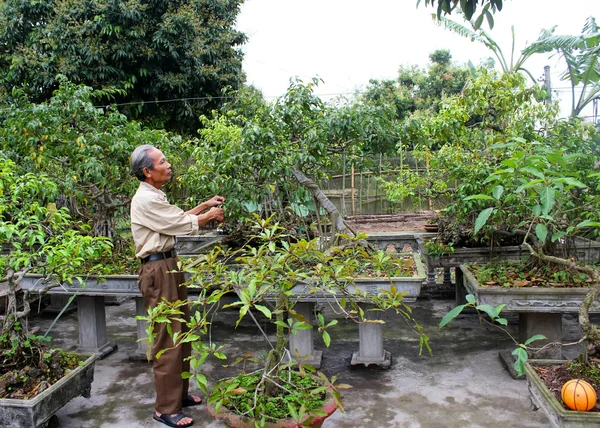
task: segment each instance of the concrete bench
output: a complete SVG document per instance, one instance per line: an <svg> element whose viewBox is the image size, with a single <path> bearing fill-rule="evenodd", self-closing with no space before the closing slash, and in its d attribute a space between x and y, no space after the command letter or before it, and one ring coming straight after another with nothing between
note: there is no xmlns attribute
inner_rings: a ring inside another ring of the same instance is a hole
<svg viewBox="0 0 600 428"><path fill-rule="evenodd" d="M48 293L55 296L76 296L78 316L79 338L78 352L96 354L102 359L117 349L117 345L108 342L106 324L105 297L134 297L136 304L136 315L142 316L146 315L141 294L138 287L138 275L107 275L99 278L93 277L86 279L86 287L82 288L81 284L76 281L73 285L64 284L51 289ZM359 350L352 355L352 364L374 364L386 367L391 363L391 354L383 349L383 325L379 323L360 323L359 328ZM350 292L359 289L370 294L376 294L382 289L389 289L392 284L399 290L407 293L404 299L407 303L414 302L420 293L422 283L425 279L425 268L418 254L414 253L417 270L417 276L409 278L393 278L393 282L372 278L356 279L356 284L348 287ZM322 352L314 349L313 330L298 330L289 337L289 346L293 355L298 354L303 361L318 368L321 363ZM298 297L296 310L312 323L315 304L324 304L335 298L344 297L328 294L308 293L305 285L298 285L295 291ZM145 360L147 353L147 342L139 339L146 339L145 322L137 320L137 347L135 352L130 355L131 360ZM222 239L222 235L216 239L201 237L190 237L187 248L178 247L185 254L193 254L201 246L212 245ZM41 284L42 275L26 275L21 284L21 288L31 290L44 288L47 284ZM365 311L369 318L375 319L379 316L379 312Z"/></svg>
<svg viewBox="0 0 600 428"><path fill-rule="evenodd" d="M466 292L475 296L479 305L487 304L494 307L505 303L504 312L519 313L519 340L522 344L529 338L537 334L545 335L548 343L560 343L563 337L562 318L563 314L577 314L583 299L590 289L586 288L579 288L523 287L519 288L485 287L480 286L474 276L465 266L461 265L457 272L457 285L462 284ZM549 351L547 358L562 359L562 351L559 347ZM600 302L594 302L589 313L600 313ZM532 346L538 346L539 341Z"/></svg>

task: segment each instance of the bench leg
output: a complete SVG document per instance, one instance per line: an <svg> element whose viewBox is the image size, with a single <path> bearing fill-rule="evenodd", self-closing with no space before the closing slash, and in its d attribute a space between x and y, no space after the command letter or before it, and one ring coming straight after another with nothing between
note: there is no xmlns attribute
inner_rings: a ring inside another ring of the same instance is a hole
<svg viewBox="0 0 600 428"><path fill-rule="evenodd" d="M455 300L456 306L458 306L466 303L466 299L467 291L464 285L464 274L458 265L455 269Z"/></svg>
<svg viewBox="0 0 600 428"><path fill-rule="evenodd" d="M107 333L104 296L77 296L77 303L79 330L79 344L78 353L87 354L96 354L101 359L113 352L119 347L115 344L111 344L107 342Z"/></svg>
<svg viewBox="0 0 600 428"><path fill-rule="evenodd" d="M388 368L391 364L391 353L383 349L383 323L365 322L359 323L359 351L352 354L351 365L357 365L361 364L367 366L371 364L377 365L381 367ZM368 307L363 307L366 320L376 320L381 319L382 312L378 311L367 311Z"/></svg>
<svg viewBox="0 0 600 428"><path fill-rule="evenodd" d="M452 282L451 275L451 270L449 267L445 267L444 269L443 267L443 285L447 286L451 286Z"/></svg>
<svg viewBox="0 0 600 428"><path fill-rule="evenodd" d="M146 341L147 336L146 331L146 322L142 320L136 320L137 334L137 346L135 351L131 352L128 356L129 360L136 361L149 361L147 352L148 348L148 345ZM144 307L143 297L135 297L136 307L136 316L145 316L147 313Z"/></svg>
<svg viewBox="0 0 600 428"><path fill-rule="evenodd" d="M562 359L562 348L560 344L562 340L562 314L558 313L519 313L519 339L522 344L531 337L537 334L543 334L548 340L541 340L533 342L530 346L538 348L548 343L555 343L558 345L543 351L543 353L534 355L535 358L552 359Z"/></svg>
<svg viewBox="0 0 600 428"><path fill-rule="evenodd" d="M427 278L426 280L427 286L432 287L436 285L436 275L435 268L433 267L428 265L427 268Z"/></svg>
<svg viewBox="0 0 600 428"><path fill-rule="evenodd" d="M308 364L318 369L321 365L322 357L322 351L315 351L313 339L313 329L309 330L299 330L295 333L289 335L289 347L292 358L298 359L304 364ZM312 315L314 303L300 302L294 306L294 310L307 319L309 323L312 323Z"/></svg>

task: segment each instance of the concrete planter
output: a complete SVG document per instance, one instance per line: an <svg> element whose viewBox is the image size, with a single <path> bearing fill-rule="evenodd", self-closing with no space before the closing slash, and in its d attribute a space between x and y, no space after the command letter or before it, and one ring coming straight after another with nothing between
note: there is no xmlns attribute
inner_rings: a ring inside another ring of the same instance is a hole
<svg viewBox="0 0 600 428"><path fill-rule="evenodd" d="M209 250L224 239L225 235L213 231L209 231L197 235L179 236L176 239L176 243L175 248L179 256L196 255L205 251Z"/></svg>
<svg viewBox="0 0 600 428"><path fill-rule="evenodd" d="M488 304L494 306L501 304L507 304L504 310L522 313L577 313L584 297L589 292L591 288L578 288L522 287L518 288L510 287L486 287L479 284L471 271L464 264L459 267L464 277L464 285L467 292L476 296L478 304ZM593 313L600 311L600 302L594 302L591 309Z"/></svg>
<svg viewBox="0 0 600 428"><path fill-rule="evenodd" d="M77 280L74 280L72 284L62 284L50 290L48 294L65 295L71 295L75 293L80 293L89 296L123 295L128 296L135 296L139 295L138 280L138 275L113 275L95 276L96 275L85 278L85 286ZM29 274L24 276L20 284L22 288L32 290L36 289L40 290L49 284L43 283L43 276L38 274ZM57 282L51 282L50 285L57 285Z"/></svg>
<svg viewBox="0 0 600 428"><path fill-rule="evenodd" d="M565 364L565 360L531 360L525 363L525 373L527 380L530 397L533 410L541 409L546 415L552 426L556 428L586 428L596 426L600 426L600 413L596 412L588 412L567 410L555 397L540 378L532 366L547 366Z"/></svg>
<svg viewBox="0 0 600 428"><path fill-rule="evenodd" d="M422 284L425 280L426 276L426 270L419 254L413 252L413 257L417 271L414 277L394 277L390 278L366 277L358 277L354 279L354 283L348 284L347 289L348 293L366 292L367 295L376 295L383 290L388 290L394 285L399 292L405 292L404 302L415 302L420 293ZM309 283L301 283L292 289L299 302L310 302L325 301L334 297L341 298L345 296L340 290L332 290L331 293L313 289ZM359 297L358 301L362 300Z"/></svg>
<svg viewBox="0 0 600 428"><path fill-rule="evenodd" d="M70 372L60 380L44 391L30 400L0 399L0 425L4 428L21 428L25 427L38 428L47 426L49 420L56 412L72 399L81 395L86 398L90 398L91 387L94 377L94 370L96 355L87 357L83 365Z"/></svg>
<svg viewBox="0 0 600 428"><path fill-rule="evenodd" d="M462 274L462 281L467 292L474 295L479 305L487 304L495 307L501 304L506 304L504 311L519 313L519 339L522 343L536 334L543 334L548 340L536 342L538 344L555 342L560 343L562 339L562 313L578 313L582 301L591 288L580 288L522 287L518 288L510 287L485 287L479 284L471 271L465 265L461 265L459 269ZM562 358L562 349L558 346L537 358ZM600 302L595 301L590 309L591 314L600 312Z"/></svg>

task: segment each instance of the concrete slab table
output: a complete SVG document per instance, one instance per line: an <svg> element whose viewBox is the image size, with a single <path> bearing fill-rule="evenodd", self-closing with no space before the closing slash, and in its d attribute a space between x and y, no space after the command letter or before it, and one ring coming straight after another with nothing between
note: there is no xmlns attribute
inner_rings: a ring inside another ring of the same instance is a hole
<svg viewBox="0 0 600 428"><path fill-rule="evenodd" d="M504 311L519 313L519 339L521 343L536 334L541 334L547 337L547 343L560 343L563 335L562 324L562 315L566 313L578 313L582 300L589 291L589 288L579 288L523 287L519 288L485 287L481 286L466 265L460 265L461 281L465 288L466 292L475 295L478 305L487 304L495 307L501 304L506 304ZM562 358L562 353L559 346L552 352L556 355L546 355L545 358ZM600 303L595 301L590 310L591 314L600 312Z"/></svg>

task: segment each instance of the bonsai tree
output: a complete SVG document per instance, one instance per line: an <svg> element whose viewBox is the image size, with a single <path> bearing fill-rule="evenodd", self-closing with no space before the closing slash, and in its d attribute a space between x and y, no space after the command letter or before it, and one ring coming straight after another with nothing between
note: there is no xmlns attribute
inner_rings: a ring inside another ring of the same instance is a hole
<svg viewBox="0 0 600 428"><path fill-rule="evenodd" d="M205 189L207 193L218 192L227 198L228 222L243 224L243 219L255 212L266 218L275 213L281 221L292 216L304 218L311 212L323 222L321 215L328 215L333 228L331 235L335 240L336 232L352 235L356 232L344 221L337 208L327 197L317 184L333 166L344 165L368 149L388 144L385 130L394 117L381 107L350 103L338 106L325 104L314 92L318 78L308 83L297 81L291 83L286 94L271 104L260 102L254 93L240 93L242 98L210 118L204 118L204 127L200 132L200 141L189 141L184 150L192 153L189 167L182 172L182 184L184 188Z"/></svg>
<svg viewBox="0 0 600 428"><path fill-rule="evenodd" d="M181 305L192 304L192 315L188 325L189 331L183 333L173 332L172 336L176 345L187 342L192 343L191 372L183 375L195 380L201 389L208 391L209 383L202 371L202 365L209 356L225 361L225 345L213 341L211 327L220 310L236 307L239 315L236 326L246 317L250 317L271 347L264 361L247 355L239 359L246 366L261 362L256 371L235 376L217 382L209 396L209 405L217 415L222 406L239 415L252 419L260 426L275 419L292 419L300 426L305 426L333 411L329 405L325 414L321 409L328 395L343 412L340 390L349 386L337 383L337 376L329 378L303 362L299 355L287 348L287 336L302 330L316 329L327 347L331 342L330 330L338 323L337 319L327 320L323 311L317 314L314 327L297 306L300 300L318 298L339 316L356 323L384 322L369 315L371 311L393 310L401 316L419 337L421 353L424 348L431 352L427 335L411 315L411 309L403 301L404 293L392 285L371 295L353 286L356 276L413 276L412 262L382 251L373 252L361 245L363 236L353 239L347 235L342 237L347 244L323 251L316 240L298 240L282 233L281 226L271 218L265 219L255 216L251 223L254 243L233 254L216 247L211 253L184 261L182 268L191 275L187 285L198 296L191 301L160 304L145 316L149 341L161 323L169 324L169 317L179 317ZM270 320L275 331L274 344L269 337L269 332L256 317ZM232 303L223 305L220 300L226 295L238 296Z"/></svg>
<svg viewBox="0 0 600 428"><path fill-rule="evenodd" d="M587 340L591 343L579 359L586 365L591 361L590 355L598 355L600 351L600 329L589 320L589 312L592 304L597 300L600 293L600 277L597 268L588 260L578 260L574 251L576 239L583 237L595 237L600 223L596 207L600 201L598 174L593 171L598 161L594 148L595 129L591 126L583 126L577 121L561 122L549 133L550 137L534 144L518 139L510 143L493 145L488 148L487 155L499 157L506 153L499 168L495 170L483 181L482 192L465 197L463 202L477 201L485 207L477 213L473 231L474 235L489 236L499 233L512 235L520 238L521 245L527 250L529 257L524 263L524 270L528 272L539 272L549 267L565 282L589 287L590 291L584 298L579 311L579 320L584 334L579 343ZM524 362L527 358L527 344L542 337L536 336L517 348L515 368L522 373ZM493 321L505 326L507 321L499 316L502 307L494 308L483 305L480 309L487 313ZM451 320L467 306L476 306L474 297L469 295L467 304L456 308L443 319L442 326ZM527 282L520 278L519 286L525 286Z"/></svg>
<svg viewBox="0 0 600 428"><path fill-rule="evenodd" d="M0 372L1 398L30 398L47 388L50 384L61 378L67 370L77 367L78 359L60 350L52 350L46 345L50 338L46 336L36 336L30 332L27 322L27 317L31 311L29 290L20 291L20 283L28 272L42 273L41 293L52 287L52 283L72 283L75 278L84 283L84 278L80 276L87 258L94 258L111 251L111 242L106 238L95 238L89 235L90 226L72 221L66 208L56 209L54 200L58 194L58 186L44 174L27 173L23 175L18 174L15 164L0 151L0 242L4 246L0 256L0 286L6 296L4 311L0 316Z"/></svg>

